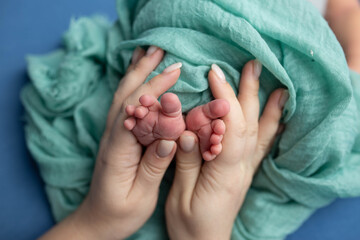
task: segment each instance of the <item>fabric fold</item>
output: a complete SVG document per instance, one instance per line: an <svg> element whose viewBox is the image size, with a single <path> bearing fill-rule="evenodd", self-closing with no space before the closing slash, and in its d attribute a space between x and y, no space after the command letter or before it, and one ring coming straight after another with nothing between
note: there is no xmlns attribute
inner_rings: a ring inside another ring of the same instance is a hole
<svg viewBox="0 0 360 240"><path fill-rule="evenodd" d="M59 221L75 210L87 193L102 133L105 127L107 112L118 84L127 69L134 49L138 46L147 47L154 44L166 50L166 56L147 80L160 73L168 65L181 61L183 65L180 79L169 91L178 95L185 111L213 100L206 77L211 65L215 63L221 67L233 89L237 93L242 67L251 59L257 59L264 65L260 80L260 106L262 111L271 92L280 87L289 89L290 98L285 106L283 117L286 128L262 163L234 225L232 239L282 239L295 230L318 208L323 207L339 197L360 196L360 138L359 131L360 77L348 69L342 49L326 22L315 8L305 0L288 1L234 0L117 0L118 19L112 26L102 17L97 16L72 20L69 30L64 34L64 48L44 56L29 56L28 61L28 70L31 81L22 91L21 98L26 110L26 138L28 147L39 167L46 189L55 219ZM161 186L158 206L154 214L144 226L128 239L168 239L164 218L164 205L173 174L173 165L167 173Z"/></svg>

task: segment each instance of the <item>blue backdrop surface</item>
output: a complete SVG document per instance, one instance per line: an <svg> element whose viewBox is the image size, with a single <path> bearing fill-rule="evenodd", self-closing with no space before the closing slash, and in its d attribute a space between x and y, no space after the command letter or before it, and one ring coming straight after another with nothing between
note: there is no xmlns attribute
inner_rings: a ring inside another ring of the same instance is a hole
<svg viewBox="0 0 360 240"><path fill-rule="evenodd" d="M116 19L115 1L87 0L65 0L59 1L37 0L1 0L0 5L0 153L0 190L1 194L0 201L0 239L34 239L53 225L53 221L43 188L43 184L40 178L36 166L26 150L24 136L22 116L23 112L19 98L20 89L28 80L26 73L25 55L46 53L57 48L60 43L62 33L68 28L70 18L98 13L106 15L111 19ZM352 199L338 200L329 206L318 211L296 232L287 238L290 240L302 240L306 239L315 240L360 240L360 198Z"/></svg>

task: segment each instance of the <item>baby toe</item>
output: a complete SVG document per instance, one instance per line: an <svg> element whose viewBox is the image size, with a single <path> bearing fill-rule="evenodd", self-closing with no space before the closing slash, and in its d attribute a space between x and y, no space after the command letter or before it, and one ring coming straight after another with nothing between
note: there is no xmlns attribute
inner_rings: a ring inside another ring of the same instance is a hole
<svg viewBox="0 0 360 240"><path fill-rule="evenodd" d="M213 154L209 151L207 151L203 153L202 156L205 161L213 161L211 160L215 159L216 155Z"/></svg>
<svg viewBox="0 0 360 240"><path fill-rule="evenodd" d="M166 115L172 117L176 117L182 114L181 109L181 103L179 99L176 94L170 93L165 93L161 98L160 103L161 101L162 112Z"/></svg>
<svg viewBox="0 0 360 240"><path fill-rule="evenodd" d="M213 145L212 145L210 150L212 154L217 156L218 155L221 153L222 149L222 144L220 143L221 144Z"/></svg>
<svg viewBox="0 0 360 240"><path fill-rule="evenodd" d="M218 135L223 135L225 133L226 127L224 121L220 119L215 119L217 120L212 121L211 125L214 132L215 133Z"/></svg>
<svg viewBox="0 0 360 240"><path fill-rule="evenodd" d="M127 115L132 116L133 116L136 108L134 105L129 105L127 106L126 106L125 110L127 114Z"/></svg>
<svg viewBox="0 0 360 240"><path fill-rule="evenodd" d="M124 127L130 131L135 127L136 123L136 121L134 117L129 117L131 118L127 118L124 122Z"/></svg>
<svg viewBox="0 0 360 240"><path fill-rule="evenodd" d="M134 112L135 117L140 118L138 119L142 119L149 113L149 109L146 107L142 106L138 106L135 110L135 114Z"/></svg>
<svg viewBox="0 0 360 240"><path fill-rule="evenodd" d="M222 139L223 139L223 135L213 134L212 134L210 138L210 143L214 145L216 145L220 143L221 143Z"/></svg>
<svg viewBox="0 0 360 240"><path fill-rule="evenodd" d="M152 106L157 100L154 96L148 95L142 95L139 99L139 101L143 106L148 107Z"/></svg>

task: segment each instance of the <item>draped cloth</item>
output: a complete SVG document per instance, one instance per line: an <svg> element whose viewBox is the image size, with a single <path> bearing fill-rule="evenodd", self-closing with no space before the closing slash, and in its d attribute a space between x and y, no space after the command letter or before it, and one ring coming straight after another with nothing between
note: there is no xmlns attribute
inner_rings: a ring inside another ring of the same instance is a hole
<svg viewBox="0 0 360 240"><path fill-rule="evenodd" d="M44 56L28 56L28 72L31 82L22 89L21 98L26 110L25 127L27 145L39 168L54 217L59 222L78 207L88 191L100 140L105 127L106 117L115 91L128 66L135 46L157 45L166 51L165 57L147 80L160 73L167 66L176 62L183 62L181 77L169 91L178 95L185 111L212 100L207 77L211 64L215 63L221 67L233 89L237 92L242 68L246 62L256 58L264 65L260 79L260 107L261 112L271 92L280 87L288 89L290 97L284 109L282 121L286 124L286 130L276 141L271 151L262 162L234 224L232 239L254 239L273 240L282 239L295 230L317 209L331 203L335 198L360 196L360 145L359 130L360 76L354 73L350 73L341 47L326 22L312 5L304 0L276 0L272 1L244 0L117 0L118 19L113 25L101 16L85 17L72 20L69 29L64 35L62 48ZM158 205L152 217L130 239L167 239L163 205L172 180L174 166L171 166L161 185Z"/></svg>

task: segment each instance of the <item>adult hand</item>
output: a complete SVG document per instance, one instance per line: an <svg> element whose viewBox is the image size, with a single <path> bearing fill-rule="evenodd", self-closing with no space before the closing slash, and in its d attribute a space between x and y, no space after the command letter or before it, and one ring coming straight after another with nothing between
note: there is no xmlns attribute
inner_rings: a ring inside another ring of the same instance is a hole
<svg viewBox="0 0 360 240"><path fill-rule="evenodd" d="M253 176L262 159L268 153L277 133L283 128L279 124L283 107L288 98L288 93L283 89L277 89L271 95L262 116L259 121L259 100L258 96L259 84L258 78L261 72L261 64L256 61L251 61L244 66L241 80L239 94L235 95L230 85L226 82L224 74L217 65L213 65L209 75L209 82L213 95L217 99L226 99L230 104L230 113L222 118L226 126L226 132L223 139L223 150L215 160L203 163L199 149L198 140L195 134L189 131L184 132L177 142L179 146L176 155L176 169L174 181L166 203L166 219L168 231L171 239L229 239L234 221L252 181Z"/></svg>
<svg viewBox="0 0 360 240"><path fill-rule="evenodd" d="M147 147L146 152L142 155L142 148L133 134L124 127L124 121L127 117L124 109L129 105L139 105L139 97L144 94L151 95L157 98L175 84L180 74L180 69L168 68L145 84L145 80L161 61L164 54L163 50L151 46L146 53L143 49L139 48L134 52L132 63L123 79L121 80L108 115L106 129L102 138L89 193L79 208L74 213L45 235L43 239L121 239L126 238L142 226L154 211L158 197L159 186L164 174L176 151L176 145L174 141L156 141Z"/></svg>

